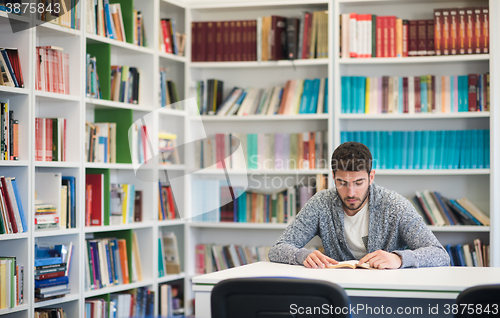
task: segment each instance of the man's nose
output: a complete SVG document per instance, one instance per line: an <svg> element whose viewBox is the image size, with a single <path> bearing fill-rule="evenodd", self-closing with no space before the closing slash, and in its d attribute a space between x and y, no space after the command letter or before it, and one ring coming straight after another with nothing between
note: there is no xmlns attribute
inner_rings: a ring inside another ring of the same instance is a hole
<svg viewBox="0 0 500 318"><path fill-rule="evenodd" d="M348 194L351 198L352 197L355 195L355 189L354 185L349 185L348 188Z"/></svg>

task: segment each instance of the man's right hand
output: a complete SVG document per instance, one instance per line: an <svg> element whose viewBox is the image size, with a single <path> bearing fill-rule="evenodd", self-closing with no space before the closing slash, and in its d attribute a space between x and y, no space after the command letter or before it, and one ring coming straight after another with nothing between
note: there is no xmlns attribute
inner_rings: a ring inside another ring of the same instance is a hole
<svg viewBox="0 0 500 318"><path fill-rule="evenodd" d="M323 254L320 251L316 250L309 254L303 263L305 267L310 268L319 268L317 267L323 268L327 267L330 264L337 264L339 263L335 260Z"/></svg>

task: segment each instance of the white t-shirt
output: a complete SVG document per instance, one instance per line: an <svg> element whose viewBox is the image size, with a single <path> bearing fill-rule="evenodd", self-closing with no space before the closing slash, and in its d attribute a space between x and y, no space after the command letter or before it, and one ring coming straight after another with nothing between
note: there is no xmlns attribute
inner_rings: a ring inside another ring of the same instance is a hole
<svg viewBox="0 0 500 318"><path fill-rule="evenodd" d="M368 236L369 217L368 208L368 203L359 211L354 216L350 216L344 213L344 223L346 242L348 247L351 251L356 259L359 260L368 253L363 242L362 238Z"/></svg>

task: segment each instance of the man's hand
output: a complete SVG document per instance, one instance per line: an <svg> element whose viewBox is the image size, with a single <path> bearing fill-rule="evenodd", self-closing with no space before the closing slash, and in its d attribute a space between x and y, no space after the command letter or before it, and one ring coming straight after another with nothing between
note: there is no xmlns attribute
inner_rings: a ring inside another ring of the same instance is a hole
<svg viewBox="0 0 500 318"><path fill-rule="evenodd" d="M335 260L323 254L319 251L315 250L307 256L307 257L303 263L305 267L310 268L319 268L317 267L323 268L327 267L330 264L337 264L339 263Z"/></svg>
<svg viewBox="0 0 500 318"><path fill-rule="evenodd" d="M372 267L380 269L396 269L401 267L402 263L401 259L398 255L394 253L390 253L382 250L378 250L368 254L361 258L359 262L360 264L368 262L370 265Z"/></svg>

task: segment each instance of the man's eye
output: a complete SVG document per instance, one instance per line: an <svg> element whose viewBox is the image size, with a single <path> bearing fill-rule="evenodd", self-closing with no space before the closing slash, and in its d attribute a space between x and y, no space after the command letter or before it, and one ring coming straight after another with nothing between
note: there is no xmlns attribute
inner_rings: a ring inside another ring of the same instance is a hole
<svg viewBox="0 0 500 318"><path fill-rule="evenodd" d="M356 181L356 185L360 186L364 183L361 181L357 182Z"/></svg>

